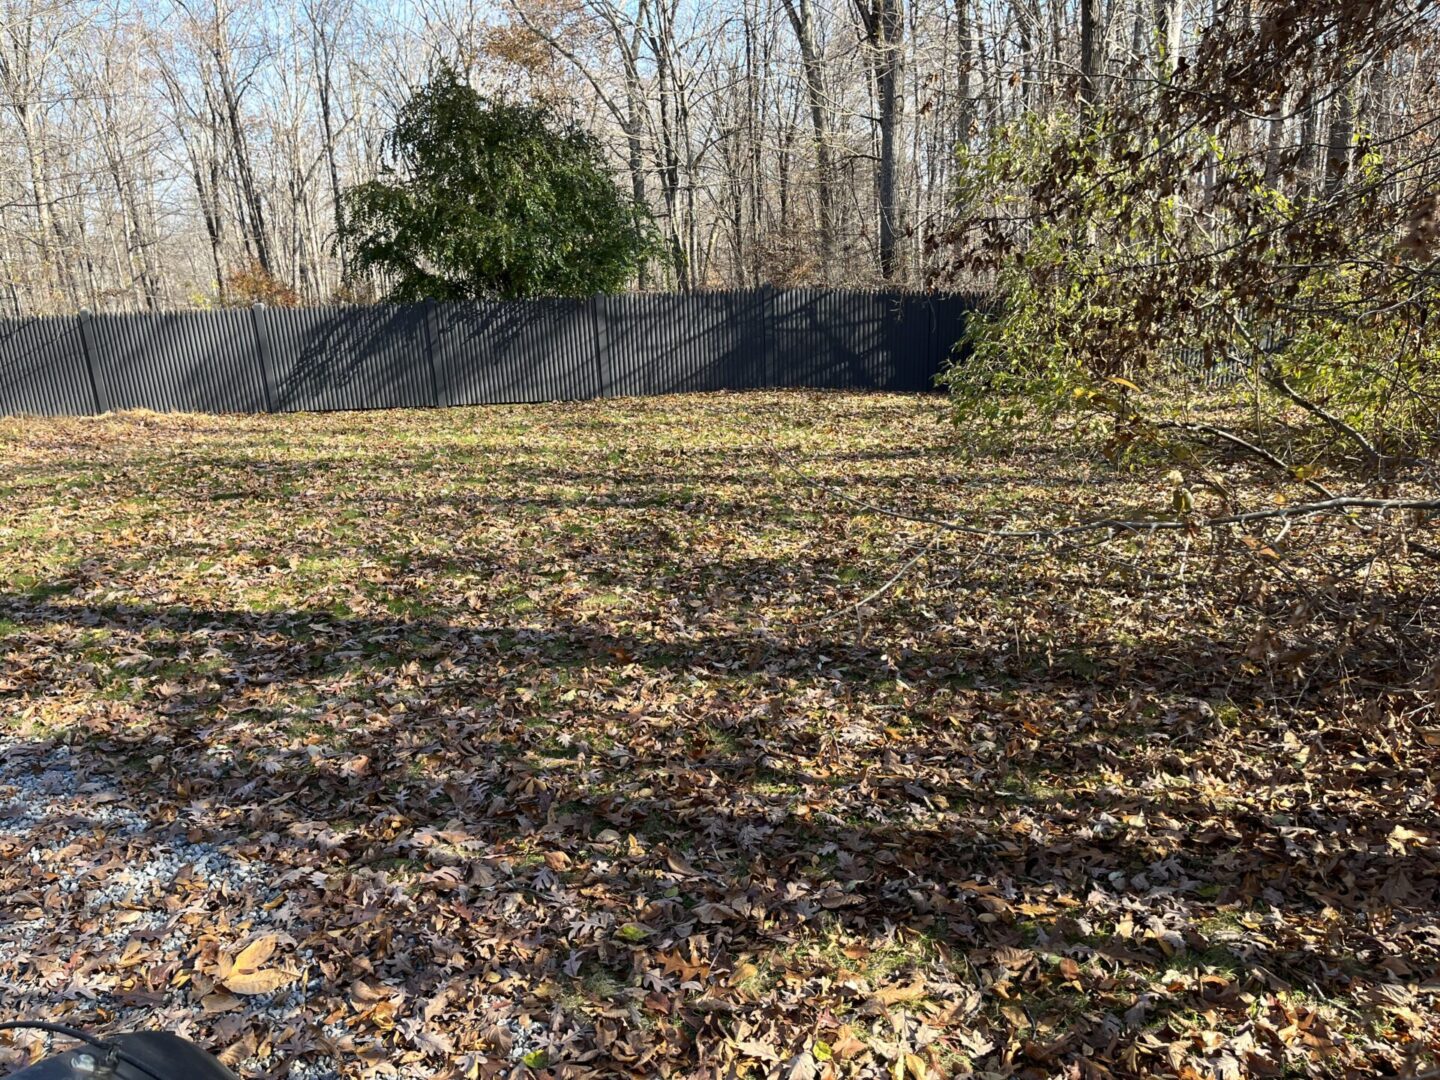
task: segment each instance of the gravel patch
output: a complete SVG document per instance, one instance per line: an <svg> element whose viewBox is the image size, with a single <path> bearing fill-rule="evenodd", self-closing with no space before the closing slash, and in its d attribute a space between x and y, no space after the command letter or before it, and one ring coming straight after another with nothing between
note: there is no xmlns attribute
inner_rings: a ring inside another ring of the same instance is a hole
<svg viewBox="0 0 1440 1080"><path fill-rule="evenodd" d="M244 921L249 937L271 927L283 934L288 869L242 855L223 839L191 839L205 814L166 820L132 801L106 758L58 743L28 741L0 734L0 859L19 869L20 889L0 890L0 1018L56 1019L98 1033L159 1028L189 1037L218 1052L225 1044L210 1045L205 1033L229 1024L234 1031L260 1029L279 1041L286 1032L307 1031L309 1043L342 1048L338 1053L243 1055L231 1067L242 1076L297 1080L331 1080L363 1073L419 1080L452 1071L452 1065L389 1067L389 1052L374 1038L333 1017L345 996L319 976L313 949L289 950L286 960L303 974L298 982L269 994L245 997L230 1006L217 1026L187 979L162 978L142 989L146 1003L137 1005L134 982L157 964L171 974L191 972L204 947L203 933L214 925ZM548 1045L546 1025L514 1016L513 1002L487 998L492 1051L515 1065ZM0 1070L24 1063L18 1048L39 1044L49 1054L69 1043L26 1032L7 1050L0 1043ZM145 964L126 965L127 951L144 947ZM345 1059L350 1048L367 1059L364 1065Z"/></svg>
<svg viewBox="0 0 1440 1080"><path fill-rule="evenodd" d="M262 927L274 918L268 907L280 896L278 868L237 856L224 843L188 840L174 824L155 820L133 805L100 761L59 744L36 743L0 736L0 842L29 869L32 892L0 902L39 914L0 919L0 994L6 1018L64 1018L67 1023L103 1031L164 1027L184 1035L203 1010L185 989L166 989L149 1008L130 1005L109 979L85 979L87 968L103 966L105 956L142 941L155 945L161 956L181 961L196 954L199 944L177 915L197 885L203 892L246 898L248 919ZM324 987L314 978L277 994L244 999L241 1014L275 1030L309 1022L306 1008ZM340 1074L337 1060L309 1058L291 1061L287 1075L301 1080L327 1080ZM253 1058L237 1064L242 1075L287 1076L274 1059ZM330 1024L324 1033L331 1041L364 1041L340 1024ZM60 971L41 965L40 956L59 956ZM188 889L176 888L183 874Z"/></svg>

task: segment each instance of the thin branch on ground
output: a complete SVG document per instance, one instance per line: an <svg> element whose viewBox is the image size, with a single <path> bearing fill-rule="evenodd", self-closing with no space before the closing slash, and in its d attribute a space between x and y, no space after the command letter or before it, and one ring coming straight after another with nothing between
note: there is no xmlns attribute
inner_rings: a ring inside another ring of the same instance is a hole
<svg viewBox="0 0 1440 1080"><path fill-rule="evenodd" d="M1386 457L1358 430L1328 410L1297 392L1272 366L1265 372L1265 381L1288 399L1314 415L1336 431L1344 435L1363 451L1375 467L1379 468Z"/></svg>
<svg viewBox="0 0 1440 1080"><path fill-rule="evenodd" d="M909 558L903 561L895 572L882 584L867 595L808 624L803 628L810 629L823 625L844 614L858 612L893 589L918 562L935 547L939 540L941 534L932 534L929 540L925 543Z"/></svg>
<svg viewBox="0 0 1440 1080"><path fill-rule="evenodd" d="M1047 540L1096 531L1151 533L1158 531L1190 531L1273 520L1286 520L1358 510L1440 512L1440 499L1393 499L1358 496L1346 496L1265 510L1216 516L1189 515L1175 518L1139 519L1099 518L1064 526L1011 529L988 528L882 506L859 498L807 475L781 459L779 464L800 477L809 485L865 511L896 519L926 524L953 532L1000 539Z"/></svg>
<svg viewBox="0 0 1440 1080"><path fill-rule="evenodd" d="M1170 429L1193 433L1209 434L1243 450L1255 457L1271 465L1293 479L1298 479L1295 469L1275 454L1227 430L1212 425L1177 421L1161 421L1157 426L1163 429ZM1302 483L1327 499L1338 498L1335 492L1314 479L1302 478Z"/></svg>

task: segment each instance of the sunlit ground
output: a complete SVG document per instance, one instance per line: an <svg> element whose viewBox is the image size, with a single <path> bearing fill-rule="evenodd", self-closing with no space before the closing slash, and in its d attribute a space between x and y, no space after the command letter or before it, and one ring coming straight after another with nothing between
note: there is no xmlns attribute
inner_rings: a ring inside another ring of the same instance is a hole
<svg viewBox="0 0 1440 1080"><path fill-rule="evenodd" d="M1118 471L1070 440L1018 433L1013 444L966 456L940 398L779 393L371 414L0 421L0 994L7 1012L108 1030L164 1025L190 1035L247 1075L666 1076L1258 1076L1425 1072L1440 1039L1436 684L1416 684L1401 661L1434 646L1433 582L1333 524L1300 524L1272 547L1183 533L1078 546L999 543L865 510L805 481L805 475L877 507L985 522L1165 512L1168 494L1149 471ZM1274 494L1239 464L1215 468L1260 505ZM43 1046L21 1040L0 1050L18 1062Z"/></svg>

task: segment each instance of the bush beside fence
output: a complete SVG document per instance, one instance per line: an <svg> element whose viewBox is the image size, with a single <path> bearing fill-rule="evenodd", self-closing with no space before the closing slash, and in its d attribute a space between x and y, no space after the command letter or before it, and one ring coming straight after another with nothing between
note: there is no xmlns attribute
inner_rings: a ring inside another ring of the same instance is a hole
<svg viewBox="0 0 1440 1080"><path fill-rule="evenodd" d="M0 319L0 414L75 415L131 408L216 413L286 412L538 402L693 391L804 387L928 391L963 334L966 314L983 303L977 296L764 289L677 295L627 295L485 303L432 303L339 308L254 309Z"/></svg>

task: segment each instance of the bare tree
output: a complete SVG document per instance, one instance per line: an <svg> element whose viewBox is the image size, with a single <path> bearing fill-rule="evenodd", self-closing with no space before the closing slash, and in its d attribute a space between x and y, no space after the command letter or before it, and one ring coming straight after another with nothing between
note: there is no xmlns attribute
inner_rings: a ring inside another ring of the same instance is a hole
<svg viewBox="0 0 1440 1080"><path fill-rule="evenodd" d="M10 279L0 301L21 311L59 311L84 306L147 308L244 299L250 269L307 299L370 294L367 282L348 280L336 245L346 188L376 175L393 114L439 59L458 67L483 93L539 98L595 132L610 149L616 177L659 226L663 250L636 279L638 287L702 288L762 283L924 283L949 264L944 233L956 209L957 147L975 161L994 148L994 129L1027 114L1040 125L1086 110L1112 110L1136 95L1159 110L1186 55L1193 60L1209 23L1243 18L1244 5L1150 0L864 0L839 8L807 0L739 0L724 6L664 0L510 0L498 12L464 0L395 5L373 0L305 0L277 8L252 0L0 0L0 266ZM1226 128L1225 155L1253 158L1262 180L1293 200L1335 195L1354 183L1357 146L1403 129L1436 58L1406 50L1352 60L1341 92L1310 96L1294 87L1276 88L1245 123ZM1218 158L1210 152L1197 188L1212 191Z"/></svg>
<svg viewBox="0 0 1440 1080"><path fill-rule="evenodd" d="M826 92L823 65L817 41L815 22L811 0L784 0L786 10L799 47L814 148L816 173L815 181L819 210L819 252L822 263L822 276L832 272L836 237L834 178L832 166L828 116L829 108Z"/></svg>
<svg viewBox="0 0 1440 1080"><path fill-rule="evenodd" d="M904 14L901 0L855 0L855 6L870 54L879 140L879 152L876 173L880 273L887 282L899 275L898 240L903 225L900 193L897 183L897 161L900 143L897 136L904 104L901 94Z"/></svg>

